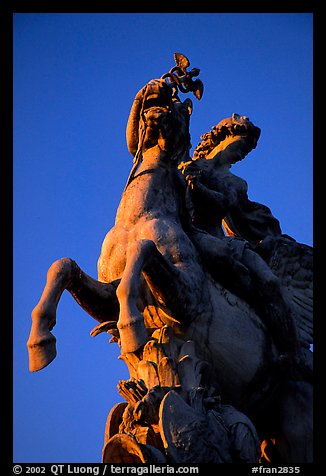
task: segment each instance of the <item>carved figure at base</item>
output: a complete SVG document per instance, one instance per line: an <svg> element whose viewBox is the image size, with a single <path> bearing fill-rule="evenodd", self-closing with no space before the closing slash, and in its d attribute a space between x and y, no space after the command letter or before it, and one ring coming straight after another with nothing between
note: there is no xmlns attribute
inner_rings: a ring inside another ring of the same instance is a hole
<svg viewBox="0 0 326 476"><path fill-rule="evenodd" d="M141 354L125 354L122 359L127 363L131 376L129 380L119 382L118 391L128 402L115 405L109 414L106 427L102 461L106 463L181 463L185 464L196 463L258 463L261 454L259 437L254 426L248 417L230 405L223 405L215 388L205 386L202 376L207 364L197 358L194 342L177 338L170 327L165 326L154 332Z"/></svg>
<svg viewBox="0 0 326 476"><path fill-rule="evenodd" d="M56 356L55 338L52 332L56 322L57 305L63 292L67 289L77 302L98 323L90 335L109 333L112 341L120 346L122 358L127 362L131 380L121 383L119 390L128 404L117 407L112 414L104 460L131 462L137 453L140 462L169 460L178 462L204 459L203 453L215 461L234 460L234 454L230 456L230 445L237 445L239 459L254 459L256 438L253 431L247 453L241 446L236 429L255 428L260 442L273 439L278 458L286 464L312 462L312 382L300 371L294 380L288 372L281 372L277 363L280 355L276 341L260 312L242 297L228 288L208 271L202 256L202 251L191 235L188 201L185 197L187 183L178 166L189 161L190 140L189 125L193 104L188 97L182 102L177 94L192 92L199 100L204 90L196 67L188 72L189 60L179 53L175 55L176 65L159 79L149 81L136 95L130 111L126 132L128 149L133 157L133 164L117 211L115 223L104 239L98 263L98 279L87 275L72 258L61 258L50 266L42 295L32 312L32 326L27 344L31 371L38 371L47 366ZM281 281L292 303L306 360L312 359L309 346L312 342L312 248L290 240L273 240L275 233L265 232L258 247L266 262ZM207 367L199 382L188 385L183 373L190 359L180 357L181 348L189 341L193 343L199 371L203 362L207 362ZM170 443L176 430L179 435L181 427L167 432L168 422L180 422L181 417L172 415L173 408L178 408L193 431L184 433L177 445ZM172 333L170 356L154 357L161 347L154 345L166 325ZM198 455L190 451L203 425L210 428L210 434ZM245 209L230 217L245 229L248 222L240 219ZM228 405L239 424L235 425L223 405ZM233 427L233 443L225 434L224 429ZM220 397L222 407L215 404ZM240 235L251 242L241 231Z"/></svg>

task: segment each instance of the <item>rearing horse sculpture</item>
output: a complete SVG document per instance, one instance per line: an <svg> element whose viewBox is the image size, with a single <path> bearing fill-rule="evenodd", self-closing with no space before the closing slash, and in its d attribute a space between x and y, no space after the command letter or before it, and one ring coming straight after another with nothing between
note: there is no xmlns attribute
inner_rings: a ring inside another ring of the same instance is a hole
<svg viewBox="0 0 326 476"><path fill-rule="evenodd" d="M51 332L56 320L56 308L63 290L68 290L83 309L100 323L93 332L94 336L102 330L111 331L123 354L137 352L147 341L153 330L167 324L172 327L175 333L195 342L200 357L211 365L210 376L220 389L222 398L248 413L254 421L259 421L262 438L275 437L282 459L289 463L311 461L312 401L312 385L302 380L293 381L278 374L275 366L278 356L278 351L264 323L250 305L224 288L205 271L198 251L186 232L188 218L184 200L186 184L178 168L180 162L189 160L190 139L189 122L192 106L190 99L181 102L175 92L175 86L162 78L150 82L137 93L130 114L127 127L128 149L136 160L119 205L114 226L105 237L98 263L98 280L87 276L71 258L63 258L55 262L48 271L47 282L40 300L32 312L32 326L28 344L31 371L37 371L49 364L56 357L55 338ZM300 424L293 426L293 420L300 416Z"/></svg>

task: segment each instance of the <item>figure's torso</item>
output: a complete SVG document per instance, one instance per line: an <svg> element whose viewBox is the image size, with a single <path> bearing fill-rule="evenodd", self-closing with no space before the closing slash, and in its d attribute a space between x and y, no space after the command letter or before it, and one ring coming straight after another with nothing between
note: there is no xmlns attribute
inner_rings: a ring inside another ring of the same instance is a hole
<svg viewBox="0 0 326 476"><path fill-rule="evenodd" d="M221 199L215 203L203 200L203 202L195 203L194 225L214 235L222 236L222 221L231 210L237 207L240 201L246 196L247 190L247 184L245 180L233 174L229 170L221 169L213 169L204 168L201 176L200 181L207 189L221 194Z"/></svg>

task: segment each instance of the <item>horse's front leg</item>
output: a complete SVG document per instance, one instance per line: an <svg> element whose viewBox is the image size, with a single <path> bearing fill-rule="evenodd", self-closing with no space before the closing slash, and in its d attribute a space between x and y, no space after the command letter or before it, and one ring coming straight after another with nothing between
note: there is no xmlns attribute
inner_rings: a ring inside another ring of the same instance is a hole
<svg viewBox="0 0 326 476"><path fill-rule="evenodd" d="M127 251L127 258L124 272L117 290L117 295L120 306L120 312L117 326L120 334L121 353L135 352L145 344L148 339L148 333L146 329L143 317L136 304L139 293L139 286L142 275L158 303L169 309L175 319L181 322L185 320L185 316L194 315L199 308L199 303L203 301L201 284L203 280L200 268L197 273L186 270L182 270L168 260L160 253L152 240L139 240L129 245Z"/></svg>
<svg viewBox="0 0 326 476"><path fill-rule="evenodd" d="M81 307L96 320L100 322L108 321L110 319L117 320L119 309L119 304L116 295L116 285L113 283L103 283L92 278L82 271L75 261L68 258L63 258L53 263L48 271L46 284L41 297L38 303L32 311L32 325L27 345L29 353L29 367L31 372L40 370L49 364L56 357L56 337L50 332L56 323L56 309L61 296L64 290L68 290Z"/></svg>
<svg viewBox="0 0 326 476"><path fill-rule="evenodd" d="M128 245L126 256L126 265L120 283L117 288L116 292L120 307L119 319L117 325L120 337L120 345L122 353L135 352L147 342L148 336L143 317L136 304L139 293L139 287L143 268L153 252L157 251L155 244L149 240L140 240Z"/></svg>

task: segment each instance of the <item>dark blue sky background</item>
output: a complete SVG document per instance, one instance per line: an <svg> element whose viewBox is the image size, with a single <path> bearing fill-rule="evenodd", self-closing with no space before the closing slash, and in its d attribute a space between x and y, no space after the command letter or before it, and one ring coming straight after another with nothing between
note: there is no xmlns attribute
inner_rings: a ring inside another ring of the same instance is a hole
<svg viewBox="0 0 326 476"><path fill-rule="evenodd" d="M283 231L303 243L312 245L313 169L312 114L313 15L308 13L183 13L31 14L18 13L14 17L14 354L14 462L100 462L106 417L114 404L122 400L116 389L119 379L128 378L126 365L118 359L119 349L116 344L109 344L106 333L92 339L89 335L96 322L79 307L68 293L64 293L59 304L55 333L58 345L58 356L50 366L38 373L29 373L26 343L30 329L30 314L41 295L49 266L56 260L65 256L75 259L85 272L97 278L96 267L102 241L114 222L116 210L132 164L132 159L126 147L125 128L133 98L139 89L151 79L160 77L174 65L173 52L181 52L190 59L191 67L198 67L205 89L201 102L192 96L194 107L190 128L193 147L200 141L200 135L234 112L248 116L262 131L257 148L240 164L234 165L233 172L248 181L250 199L266 204L280 221Z"/></svg>

